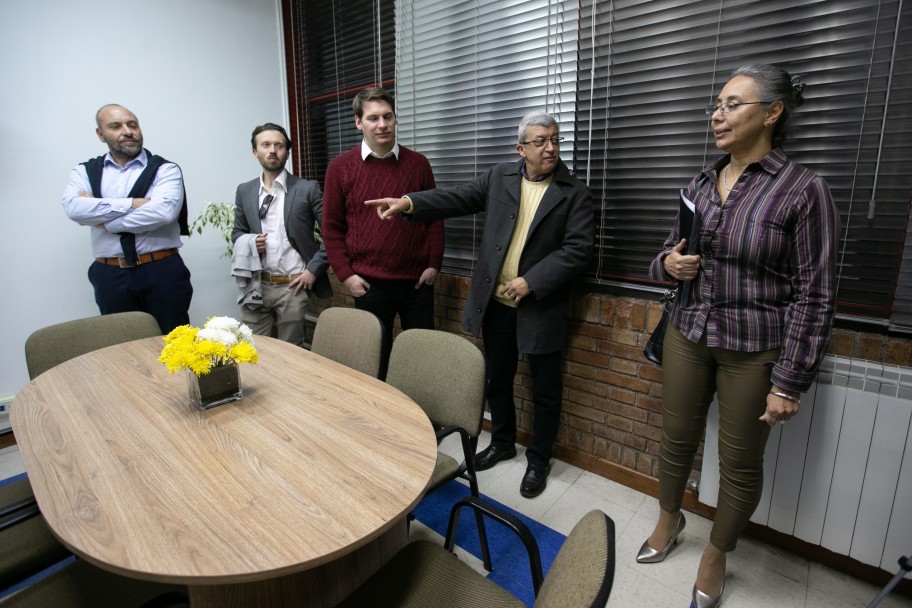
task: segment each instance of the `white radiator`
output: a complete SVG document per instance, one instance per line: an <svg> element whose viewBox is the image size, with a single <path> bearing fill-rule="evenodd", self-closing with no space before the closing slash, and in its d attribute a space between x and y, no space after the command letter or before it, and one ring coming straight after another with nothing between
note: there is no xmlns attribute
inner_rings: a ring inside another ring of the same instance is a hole
<svg viewBox="0 0 912 608"><path fill-rule="evenodd" d="M752 521L888 571L895 571L898 558L912 553L912 387L912 369L838 357L827 357L811 390L802 397L800 414L787 424L772 429L765 455L764 493ZM718 405L714 401L707 426L699 498L704 503L716 507L719 480L718 461Z"/></svg>

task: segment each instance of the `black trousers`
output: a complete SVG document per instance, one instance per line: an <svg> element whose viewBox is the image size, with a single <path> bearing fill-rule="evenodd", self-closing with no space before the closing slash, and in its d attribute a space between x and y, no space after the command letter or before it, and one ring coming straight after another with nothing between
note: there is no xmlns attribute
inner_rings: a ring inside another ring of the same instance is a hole
<svg viewBox="0 0 912 608"><path fill-rule="evenodd" d="M402 329L435 329L434 312L433 286L423 285L415 290L417 280L397 281L381 281L367 278L370 288L364 296L354 298L355 308L372 312L380 320L383 327L383 344L381 354L380 379L385 379L392 345L392 332L396 316L399 316Z"/></svg>
<svg viewBox="0 0 912 608"><path fill-rule="evenodd" d="M516 416L513 385L518 366L517 325L517 310L492 299L488 306L483 323L483 333L487 372L487 384L486 395L492 419L492 445L507 448L514 445L516 438ZM529 465L544 465L549 462L559 426L562 401L561 351L553 353L539 354L526 354L532 378L533 417L531 441L526 454Z"/></svg>
<svg viewBox="0 0 912 608"><path fill-rule="evenodd" d="M173 255L157 261L125 269L94 261L88 271L88 277L94 288L95 299L102 315L121 312L142 311L154 315L164 335L179 325L189 324L189 308L193 292L189 272L180 255Z"/></svg>

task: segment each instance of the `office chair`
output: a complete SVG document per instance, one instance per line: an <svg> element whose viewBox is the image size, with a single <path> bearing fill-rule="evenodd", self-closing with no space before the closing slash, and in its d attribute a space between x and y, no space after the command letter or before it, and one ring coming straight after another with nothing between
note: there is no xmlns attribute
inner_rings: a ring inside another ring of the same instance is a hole
<svg viewBox="0 0 912 608"><path fill-rule="evenodd" d="M459 509L467 507L506 526L517 534L528 551L535 595L534 608L605 608L613 583L615 564L615 529L613 521L600 510L592 510L577 523L560 550L547 575L543 577L538 546L532 534L521 520L476 497L465 497L452 508L444 547L429 541L418 541L408 544L341 604L338 608L401 608L433 606L437 608L474 608L480 606L510 608L525 607L523 602L460 560L452 553Z"/></svg>
<svg viewBox="0 0 912 608"><path fill-rule="evenodd" d="M324 310L319 316L315 328L311 347L311 351L373 377L378 377L381 361L381 350L383 334L382 326L378 318L370 312L351 308L335 307Z"/></svg>
<svg viewBox="0 0 912 608"><path fill-rule="evenodd" d="M480 496L474 461L474 455L482 425L485 385L485 364L483 354L473 343L458 335L436 330L414 329L399 333L393 344L386 381L407 395L421 407L435 427L438 444L447 436L457 433L461 438L462 456L461 462L439 451L428 494L447 482L458 477L468 481L472 497ZM488 571L492 568L482 514L476 513L483 562Z"/></svg>

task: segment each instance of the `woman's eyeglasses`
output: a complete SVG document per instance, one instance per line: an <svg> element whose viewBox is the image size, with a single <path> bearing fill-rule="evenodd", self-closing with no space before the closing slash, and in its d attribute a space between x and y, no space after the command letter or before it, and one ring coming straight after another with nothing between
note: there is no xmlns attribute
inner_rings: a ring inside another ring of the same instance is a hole
<svg viewBox="0 0 912 608"><path fill-rule="evenodd" d="M705 110L707 116L712 116L717 110L724 114L730 113L735 111L740 107L744 105L761 104L767 104L774 103L770 101L740 102L734 102L721 103L719 104L706 106Z"/></svg>

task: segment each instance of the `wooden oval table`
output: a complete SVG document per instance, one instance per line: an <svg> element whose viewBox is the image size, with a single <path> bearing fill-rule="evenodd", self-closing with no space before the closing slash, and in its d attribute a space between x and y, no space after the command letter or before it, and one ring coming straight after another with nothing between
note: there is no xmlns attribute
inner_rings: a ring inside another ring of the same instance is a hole
<svg viewBox="0 0 912 608"><path fill-rule="evenodd" d="M189 585L192 606L332 606L390 558L406 541L405 517L423 495L436 461L436 441L429 419L413 401L389 385L290 344L257 336L260 363L241 366L243 400L201 412L190 404L185 373L170 375L157 359L163 343L157 337L105 348L68 361L38 377L18 393L11 408L11 421L40 509L57 537L78 555L100 567L134 578Z"/></svg>

